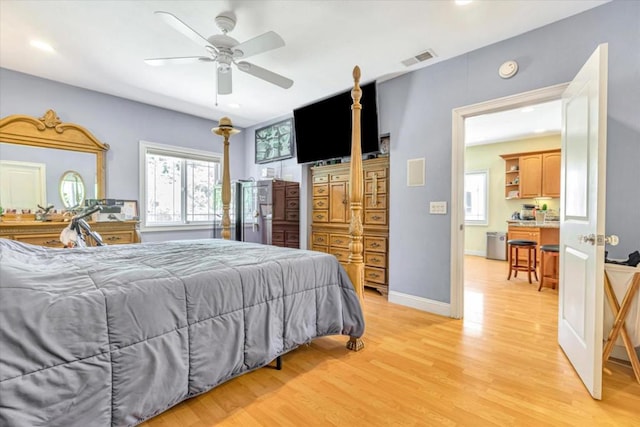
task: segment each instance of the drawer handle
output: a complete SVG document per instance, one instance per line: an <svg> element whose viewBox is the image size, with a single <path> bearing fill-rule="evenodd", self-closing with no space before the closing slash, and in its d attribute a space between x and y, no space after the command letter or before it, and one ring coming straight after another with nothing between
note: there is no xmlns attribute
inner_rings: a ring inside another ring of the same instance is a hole
<svg viewBox="0 0 640 427"><path fill-rule="evenodd" d="M372 258L370 259L374 262L380 262L381 260L377 258Z"/></svg>
<svg viewBox="0 0 640 427"><path fill-rule="evenodd" d="M371 217L373 218L371 219L378 220L382 219L383 218L377 215L375 215Z"/></svg>
<svg viewBox="0 0 640 427"><path fill-rule="evenodd" d="M316 191L319 193L324 193L325 189L323 188L319 189Z"/></svg>
<svg viewBox="0 0 640 427"><path fill-rule="evenodd" d="M381 276L377 273L369 273L368 276L371 277L375 278L379 278Z"/></svg>
<svg viewBox="0 0 640 427"><path fill-rule="evenodd" d="M319 206L324 206L324 202L321 201L316 204Z"/></svg>
<svg viewBox="0 0 640 427"><path fill-rule="evenodd" d="M48 245L53 244L61 244L61 241L60 241L56 239L52 240L46 241L44 243Z"/></svg>
<svg viewBox="0 0 640 427"><path fill-rule="evenodd" d="M110 236L112 237L108 237L106 240L110 241L114 241L121 240L121 237L117 236Z"/></svg>
<svg viewBox="0 0 640 427"><path fill-rule="evenodd" d="M322 215L316 215L316 219L322 219L325 217Z"/></svg>
<svg viewBox="0 0 640 427"><path fill-rule="evenodd" d="M369 246L376 248L380 247L381 245L375 242L373 243Z"/></svg>
<svg viewBox="0 0 640 427"><path fill-rule="evenodd" d="M338 244L340 244L344 242L341 240L338 240L334 241Z"/></svg>
<svg viewBox="0 0 640 427"><path fill-rule="evenodd" d="M315 241L317 243L323 243L325 242L324 238L316 238Z"/></svg>

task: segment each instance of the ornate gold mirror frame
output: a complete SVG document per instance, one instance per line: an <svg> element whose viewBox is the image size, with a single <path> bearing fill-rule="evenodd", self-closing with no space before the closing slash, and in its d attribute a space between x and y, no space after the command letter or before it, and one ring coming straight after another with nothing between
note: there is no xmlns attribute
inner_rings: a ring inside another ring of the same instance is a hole
<svg viewBox="0 0 640 427"><path fill-rule="evenodd" d="M0 142L18 144L51 149L59 149L79 152L92 153L96 155L96 170L97 198L104 198L106 194L106 153L109 149L109 145L100 142L84 127L71 123L65 123L61 122L54 110L50 109L40 118L23 115L11 115L0 119Z"/></svg>

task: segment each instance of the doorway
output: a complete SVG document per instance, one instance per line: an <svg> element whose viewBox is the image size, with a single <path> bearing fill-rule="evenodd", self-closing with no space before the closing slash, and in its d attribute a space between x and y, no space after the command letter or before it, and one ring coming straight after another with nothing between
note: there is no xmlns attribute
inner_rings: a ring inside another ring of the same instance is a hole
<svg viewBox="0 0 640 427"><path fill-rule="evenodd" d="M452 214L451 227L452 242L451 247L451 317L462 318L464 314L464 263L465 229L464 183L465 169L465 120L473 117L515 109L560 99L568 84L562 84L549 87L459 108L453 110L452 165L452 186L451 209Z"/></svg>

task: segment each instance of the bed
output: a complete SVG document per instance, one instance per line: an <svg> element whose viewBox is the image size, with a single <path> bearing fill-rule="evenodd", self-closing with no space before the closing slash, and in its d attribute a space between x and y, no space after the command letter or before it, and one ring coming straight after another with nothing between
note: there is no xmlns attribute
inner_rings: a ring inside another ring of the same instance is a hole
<svg viewBox="0 0 640 427"><path fill-rule="evenodd" d="M359 68L354 69L353 135L350 202L352 211L350 261L345 270L332 254L216 239L148 243L67 250L41 247L0 238L0 426L134 426L188 398L203 393L229 379L267 365L277 357L319 336L342 334L350 337L346 347L356 351L363 348L364 319L361 308L363 279L362 236L362 172L359 136ZM224 189L229 188L228 147L232 126L219 126L218 133L224 137L223 204L223 228L230 200Z"/></svg>

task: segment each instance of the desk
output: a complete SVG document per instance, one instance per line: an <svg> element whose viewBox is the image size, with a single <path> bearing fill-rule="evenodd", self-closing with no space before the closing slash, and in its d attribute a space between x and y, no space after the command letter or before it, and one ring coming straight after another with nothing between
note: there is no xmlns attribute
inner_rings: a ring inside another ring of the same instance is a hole
<svg viewBox="0 0 640 427"><path fill-rule="evenodd" d="M604 309L604 331L609 334L605 339L605 344L603 352L603 364L608 360L615 344L624 345L630 360L636 379L640 384L640 363L634 347L640 345L640 305L638 301L640 293L640 266L634 267L611 264L605 264L605 292L609 309Z"/></svg>

